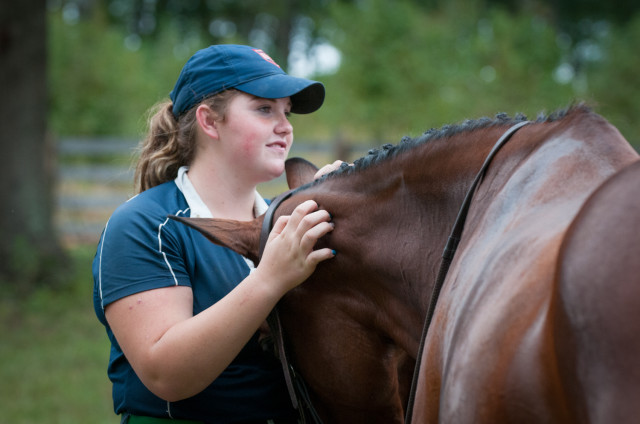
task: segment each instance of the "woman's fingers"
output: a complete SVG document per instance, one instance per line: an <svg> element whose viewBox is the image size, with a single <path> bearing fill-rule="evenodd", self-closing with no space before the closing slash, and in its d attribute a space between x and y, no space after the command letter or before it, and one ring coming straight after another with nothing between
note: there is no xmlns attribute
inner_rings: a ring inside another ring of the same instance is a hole
<svg viewBox="0 0 640 424"><path fill-rule="evenodd" d="M334 229L334 224L330 222L332 216L325 210L317 210L317 204L312 201L307 201L312 203L308 204L305 202L298 207L292 214L287 225L294 229L294 235L299 241L298 243L303 252L307 254L311 252L318 239Z"/></svg>
<svg viewBox="0 0 640 424"><path fill-rule="evenodd" d="M314 179L317 179L328 173L332 172L336 170L340 167L343 162L343 161L339 160L335 160L332 164L328 164L319 169L314 176Z"/></svg>
<svg viewBox="0 0 640 424"><path fill-rule="evenodd" d="M329 248L325 248L312 251L307 257L308 262L314 267L318 265L321 262L325 260L330 259L336 256L336 251Z"/></svg>
<svg viewBox="0 0 640 424"><path fill-rule="evenodd" d="M289 220L290 216L286 215L283 215L278 218L272 228L268 238L269 240L271 239L282 232L287 224Z"/></svg>
<svg viewBox="0 0 640 424"><path fill-rule="evenodd" d="M318 206L316 202L312 200L307 200L296 207L292 213L287 224L291 228L298 228L302 220L308 217L310 214L318 209ZM307 224L309 221L307 219Z"/></svg>
<svg viewBox="0 0 640 424"><path fill-rule="evenodd" d="M330 221L331 217L327 211L318 209L316 202L310 200L304 202L294 209L291 215L278 218L272 230L259 267L270 275L277 275L283 284L289 289L305 280L313 271L318 263L334 256L334 252L330 248L325 248L314 251L314 247L318 239L333 230L334 226Z"/></svg>
<svg viewBox="0 0 640 424"><path fill-rule="evenodd" d="M300 241L300 246L304 252L311 252L319 238L320 238L333 230L334 224L325 220L325 217L330 216L328 214L318 214L318 216L321 220L304 231L304 224L308 222L306 219L302 221L298 231L301 232ZM317 211L321 213L326 211ZM311 214L307 217L311 218Z"/></svg>
<svg viewBox="0 0 640 424"><path fill-rule="evenodd" d="M270 234L270 239L274 236L280 234L286 234L297 235L300 239L303 233L321 220L321 215L314 215L310 217L308 215L317 210L318 206L313 200L307 200L296 207L290 216L284 215L279 217L273 227ZM328 215L326 211L322 211Z"/></svg>

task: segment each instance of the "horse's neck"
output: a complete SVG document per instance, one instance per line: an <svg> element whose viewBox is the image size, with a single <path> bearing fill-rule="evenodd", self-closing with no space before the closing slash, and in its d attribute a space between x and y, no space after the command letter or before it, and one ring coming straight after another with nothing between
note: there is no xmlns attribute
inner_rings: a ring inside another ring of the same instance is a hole
<svg viewBox="0 0 640 424"><path fill-rule="evenodd" d="M442 251L465 194L482 162L482 157L452 152L458 147L456 142L438 141L431 145L421 145L370 167L356 172L348 177L327 182L326 190L341 207L348 204L347 222L338 222L350 236L348 243L362 251L357 253L357 268L367 273L362 279L370 282L360 290L373 299L385 295L385 302L381 302L378 325L410 354L417 352L422 324L440 262Z"/></svg>

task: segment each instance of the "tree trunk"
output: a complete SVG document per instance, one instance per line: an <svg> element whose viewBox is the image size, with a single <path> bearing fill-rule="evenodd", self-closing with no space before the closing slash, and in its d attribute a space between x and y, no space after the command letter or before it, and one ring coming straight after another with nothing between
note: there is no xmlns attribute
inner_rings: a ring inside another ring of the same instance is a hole
<svg viewBox="0 0 640 424"><path fill-rule="evenodd" d="M2 203L0 210L0 283L21 286L45 282L51 274L51 266L58 263L61 251L53 226L53 186L55 157L51 142L47 140L46 131L48 98L47 91L46 0L23 0L18 2L3 3L0 9L0 85L2 96L0 104L0 126L2 133L0 144L2 151L3 163L0 167L0 196Z"/></svg>

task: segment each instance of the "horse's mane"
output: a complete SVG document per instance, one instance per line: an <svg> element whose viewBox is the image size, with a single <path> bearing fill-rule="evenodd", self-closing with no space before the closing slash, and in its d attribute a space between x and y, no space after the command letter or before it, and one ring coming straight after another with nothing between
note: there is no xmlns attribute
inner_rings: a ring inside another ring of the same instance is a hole
<svg viewBox="0 0 640 424"><path fill-rule="evenodd" d="M493 118L484 117L472 120L468 119L454 125L445 125L440 128L431 128L419 136L414 138L407 136L403 137L398 144L385 144L378 148L369 150L368 154L354 161L353 166L345 163L337 170L330 173L317 180L313 184L318 183L328 178L332 178L340 175L354 173L393 157L403 152L432 141L449 138L459 134L497 126L510 126L528 119L524 114L519 113L512 117L505 113L499 113ZM550 114L543 112L539 113L535 121L537 123L558 121L573 113L588 113L592 110L583 103L578 103L567 108L555 111Z"/></svg>

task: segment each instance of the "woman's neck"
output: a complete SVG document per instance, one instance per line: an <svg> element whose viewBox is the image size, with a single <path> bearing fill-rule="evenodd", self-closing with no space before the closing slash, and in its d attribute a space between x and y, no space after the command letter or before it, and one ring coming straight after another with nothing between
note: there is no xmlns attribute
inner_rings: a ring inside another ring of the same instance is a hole
<svg viewBox="0 0 640 424"><path fill-rule="evenodd" d="M250 220L254 218L255 191L255 185L246 184L236 177L232 173L215 166L208 166L196 160L190 167L187 175L201 199L215 218L242 220Z"/></svg>

